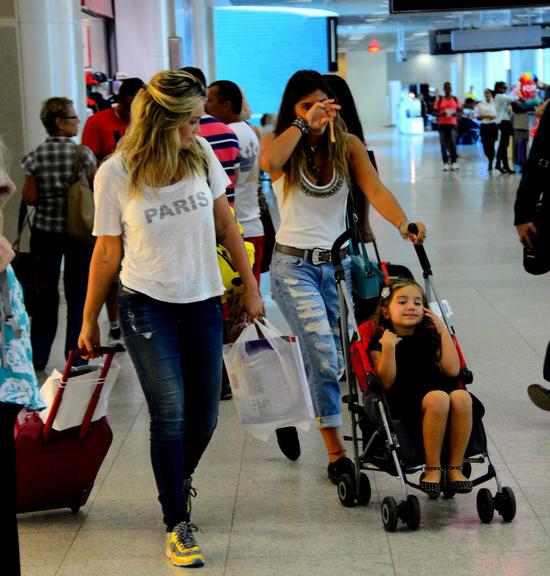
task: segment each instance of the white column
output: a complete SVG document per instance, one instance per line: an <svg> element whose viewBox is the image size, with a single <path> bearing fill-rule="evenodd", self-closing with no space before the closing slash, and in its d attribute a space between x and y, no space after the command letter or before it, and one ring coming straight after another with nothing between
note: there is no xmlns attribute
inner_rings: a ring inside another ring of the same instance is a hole
<svg viewBox="0 0 550 576"><path fill-rule="evenodd" d="M83 68L81 18L80 0L17 0L16 4L19 35L22 83L24 146L26 150L32 149L45 139L45 134L39 116L42 102L49 97L62 96L70 98L74 101L77 112L82 119L86 119L85 98L85 82Z"/></svg>
<svg viewBox="0 0 550 576"><path fill-rule="evenodd" d="M195 66L201 69L205 75L208 83L216 80L214 41L213 10L208 4L207 0L192 0L194 54L195 58Z"/></svg>
<svg viewBox="0 0 550 576"><path fill-rule="evenodd" d="M170 32L172 2L168 0L115 0L115 16L118 71L130 77L139 77L146 82L156 73L169 67L169 52L168 39Z"/></svg>

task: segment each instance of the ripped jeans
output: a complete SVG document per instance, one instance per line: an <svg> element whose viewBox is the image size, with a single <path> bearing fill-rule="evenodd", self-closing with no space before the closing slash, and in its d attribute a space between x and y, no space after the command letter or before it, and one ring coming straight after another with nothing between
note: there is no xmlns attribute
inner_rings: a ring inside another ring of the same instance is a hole
<svg viewBox="0 0 550 576"><path fill-rule="evenodd" d="M165 303L122 287L119 296L119 311L121 331L147 401L150 417L150 448L152 464L166 526L168 531L181 521L189 520L182 480L191 476L211 438L217 423L218 409L221 388L223 328L221 304L218 297L199 302L183 304Z"/></svg>
<svg viewBox="0 0 550 576"><path fill-rule="evenodd" d="M339 316L339 307L332 263L316 265L302 258L274 251L270 269L272 295L300 344L317 421L320 428L333 428L342 426L341 407L341 396L339 384L339 373L343 366L338 320ZM349 259L343 261L349 292L350 280Z"/></svg>

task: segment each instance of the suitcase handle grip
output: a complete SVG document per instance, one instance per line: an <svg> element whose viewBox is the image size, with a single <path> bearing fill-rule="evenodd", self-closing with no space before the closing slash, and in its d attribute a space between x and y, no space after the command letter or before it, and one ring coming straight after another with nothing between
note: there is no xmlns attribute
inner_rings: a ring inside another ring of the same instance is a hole
<svg viewBox="0 0 550 576"><path fill-rule="evenodd" d="M98 356L105 356L104 362L99 372L98 381L89 402L79 433L79 440L82 440L88 431L95 409L99 401L100 395L113 358L115 353L125 350L118 344L114 346L94 346L94 353ZM52 406L43 430L43 437L44 443L48 441L54 421L62 401L62 398L70 375L71 369L77 357L88 354L87 349L76 349L70 351L67 360L60 384L55 397L53 401Z"/></svg>

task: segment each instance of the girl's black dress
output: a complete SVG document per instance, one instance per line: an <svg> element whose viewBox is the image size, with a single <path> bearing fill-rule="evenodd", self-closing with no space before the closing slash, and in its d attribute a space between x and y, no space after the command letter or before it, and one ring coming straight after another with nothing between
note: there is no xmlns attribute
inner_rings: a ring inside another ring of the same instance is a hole
<svg viewBox="0 0 550 576"><path fill-rule="evenodd" d="M437 363L437 357L434 346L432 333L424 330L402 338L396 346L396 378L394 384L386 393L392 419L401 421L409 430L417 432L421 426L422 416L421 402L424 396L429 392L435 390L442 390L448 393L459 388L459 383L457 377L448 377L442 373ZM381 351L380 338L376 336L371 339L368 350Z"/></svg>

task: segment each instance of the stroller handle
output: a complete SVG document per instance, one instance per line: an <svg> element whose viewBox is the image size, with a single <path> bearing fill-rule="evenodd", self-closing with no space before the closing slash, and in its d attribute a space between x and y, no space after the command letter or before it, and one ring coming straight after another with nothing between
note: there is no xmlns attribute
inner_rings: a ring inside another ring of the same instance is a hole
<svg viewBox="0 0 550 576"><path fill-rule="evenodd" d="M423 271L423 277L426 278L433 275L432 274L431 266L424 247L422 244L415 244L414 247L421 266ZM414 223L410 223L407 228L408 232L416 235L419 231L417 225Z"/></svg>
<svg viewBox="0 0 550 576"><path fill-rule="evenodd" d="M347 241L352 238L353 233L351 229L347 229L336 239L332 247L331 252L331 261L333 264L335 272L335 275L340 271L344 272L341 263L341 255L340 255L343 244Z"/></svg>

